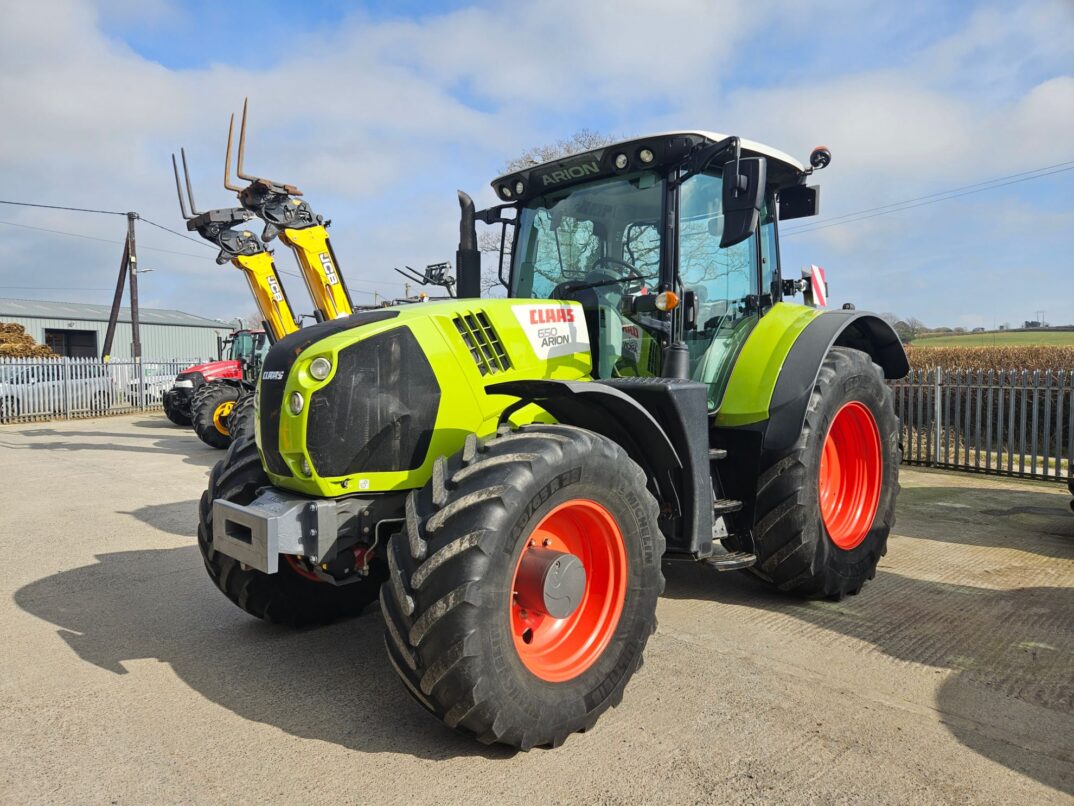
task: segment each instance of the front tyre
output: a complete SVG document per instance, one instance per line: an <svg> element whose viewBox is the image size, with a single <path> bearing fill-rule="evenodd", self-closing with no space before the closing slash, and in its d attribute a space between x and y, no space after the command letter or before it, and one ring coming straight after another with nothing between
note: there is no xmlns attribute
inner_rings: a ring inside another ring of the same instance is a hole
<svg viewBox="0 0 1074 806"><path fill-rule="evenodd" d="M190 426L192 422L190 415L186 412L181 404L178 390L170 389L164 394L162 403L164 412L167 418L173 423L180 426Z"/></svg>
<svg viewBox="0 0 1074 806"><path fill-rule="evenodd" d="M500 433L481 444L471 435L461 455L436 462L431 483L408 497L405 530L390 539L388 549L389 581L381 590L387 650L411 696L447 724L488 743L496 742L523 749L541 745L558 746L573 732L590 728L602 713L620 701L627 682L640 665L645 644L655 628L655 606L664 585L660 565L665 543L657 524L658 509L641 470L617 444L583 429L543 424Z"/></svg>
<svg viewBox="0 0 1074 806"><path fill-rule="evenodd" d="M899 428L890 390L884 382L882 371L863 351L834 346L825 358L809 402L802 432L794 446L761 474L758 484L754 541L758 562L753 571L781 589L808 597L840 598L858 593L865 582L873 578L895 520L895 503L898 492Z"/></svg>
<svg viewBox="0 0 1074 806"><path fill-rule="evenodd" d="M340 586L310 578L296 569L302 567L282 557L276 574L267 574L251 568L243 568L239 561L213 549L212 502L221 499L244 505L255 499L258 489L270 485L253 439L240 439L233 444L225 456L211 471L208 488L202 495L199 506L198 543L208 574L214 583L234 604L255 617L296 627L328 623L337 619L356 616L375 599L383 577L383 566L374 559L368 577Z"/></svg>

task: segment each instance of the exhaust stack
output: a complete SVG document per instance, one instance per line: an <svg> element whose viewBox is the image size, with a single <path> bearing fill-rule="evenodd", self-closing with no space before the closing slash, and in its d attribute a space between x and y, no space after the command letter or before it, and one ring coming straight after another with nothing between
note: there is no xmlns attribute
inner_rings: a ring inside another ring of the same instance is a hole
<svg viewBox="0 0 1074 806"><path fill-rule="evenodd" d="M480 296L481 258L477 245L474 202L468 194L460 190L458 196L460 207L460 236L458 249L456 255L456 272L457 280L456 293L459 298L476 298Z"/></svg>

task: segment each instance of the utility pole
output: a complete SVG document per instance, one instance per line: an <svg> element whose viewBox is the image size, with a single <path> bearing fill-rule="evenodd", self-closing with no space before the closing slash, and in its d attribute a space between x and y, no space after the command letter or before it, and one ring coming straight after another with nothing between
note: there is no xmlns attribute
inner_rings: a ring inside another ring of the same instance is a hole
<svg viewBox="0 0 1074 806"><path fill-rule="evenodd" d="M116 287L102 351L102 360L106 362L110 360L124 290L128 274L130 279L131 313L131 330L132 334L131 351L134 362L140 366L141 356L137 278L138 272L135 233L135 221L140 217L137 212L127 212L128 223L127 232L120 264Z"/></svg>
<svg viewBox="0 0 1074 806"><path fill-rule="evenodd" d="M140 216L135 212L128 212L128 262L130 277L131 319L132 337L132 358L136 364L141 364L141 349L139 319L138 294L137 276L138 272L135 235L135 220Z"/></svg>

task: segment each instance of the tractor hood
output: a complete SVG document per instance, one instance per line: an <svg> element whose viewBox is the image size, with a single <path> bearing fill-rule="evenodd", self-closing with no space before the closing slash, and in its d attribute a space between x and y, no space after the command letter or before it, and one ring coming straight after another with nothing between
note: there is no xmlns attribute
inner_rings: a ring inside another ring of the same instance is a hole
<svg viewBox="0 0 1074 806"><path fill-rule="evenodd" d="M277 486L316 496L339 496L351 493L413 489L428 481L436 457L457 454L469 434L485 435L495 431L502 410L516 400L510 396L486 394L486 387L498 382L537 378L582 380L590 378L590 345L585 317L579 303L526 299L462 299L363 312L304 328L274 344L265 357L256 397L257 437L266 471ZM549 417L534 405L514 413L512 421L522 423Z"/></svg>
<svg viewBox="0 0 1074 806"><path fill-rule="evenodd" d="M187 368L177 375L177 380L189 375L199 374L205 381L225 379L241 379L243 376L241 363L236 360L223 360L199 364Z"/></svg>

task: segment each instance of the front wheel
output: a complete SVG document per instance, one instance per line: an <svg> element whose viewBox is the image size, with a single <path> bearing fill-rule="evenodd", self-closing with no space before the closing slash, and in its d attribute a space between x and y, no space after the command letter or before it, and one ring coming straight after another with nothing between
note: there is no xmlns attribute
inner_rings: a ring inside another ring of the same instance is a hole
<svg viewBox="0 0 1074 806"><path fill-rule="evenodd" d="M471 434L461 455L437 461L430 484L407 499L405 530L391 538L388 548L389 581L381 590L387 650L411 696L444 722L487 743L496 742L523 749L541 745L559 746L571 733L591 727L605 710L619 703L626 685L641 663L643 649L656 624L655 606L664 584L660 566L665 541L657 525L658 510L642 471L616 443L579 428L543 425L502 432L481 444Z"/></svg>
<svg viewBox="0 0 1074 806"><path fill-rule="evenodd" d="M189 412L185 411L180 401L178 390L170 389L164 394L162 402L164 412L167 418L174 424L181 426L190 426L192 422Z"/></svg>
<svg viewBox="0 0 1074 806"><path fill-rule="evenodd" d="M781 589L809 597L840 598L858 593L865 582L873 578L880 558L886 553L887 539L894 524L900 455L898 419L882 371L863 351L834 346L824 360L809 401L802 433L793 447L761 474L758 484L754 541L758 562L753 571Z"/></svg>
<svg viewBox="0 0 1074 806"><path fill-rule="evenodd" d="M334 620L358 615L375 599L383 577L383 569L379 559L372 562L367 577L339 586L318 579L293 558L281 558L278 573L268 574L243 566L239 561L216 550L213 545L212 508L214 500L221 499L239 504L249 504L269 481L263 469L256 445L252 439L240 439L233 444L223 459L214 466L199 505L198 543L208 575L221 592L238 607L257 618L296 627L327 623Z"/></svg>

